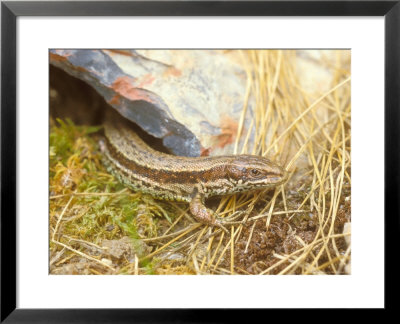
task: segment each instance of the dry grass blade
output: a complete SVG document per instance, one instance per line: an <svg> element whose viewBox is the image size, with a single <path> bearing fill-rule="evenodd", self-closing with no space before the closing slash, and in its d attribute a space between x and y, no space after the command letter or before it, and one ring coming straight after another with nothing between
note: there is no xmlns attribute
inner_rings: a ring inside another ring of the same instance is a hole
<svg viewBox="0 0 400 324"><path fill-rule="evenodd" d="M63 216L71 203L73 198L73 196L72 195L63 209L60 215L57 220L56 227L55 225L54 231L52 236L52 240L55 240L55 237L57 233L58 229L59 226L63 217Z"/></svg>
<svg viewBox="0 0 400 324"><path fill-rule="evenodd" d="M176 237L158 249L151 253L145 256L143 259L147 259L152 257L160 252L169 246L176 241L183 237L197 228L201 226L202 225L198 223L191 226L181 234Z"/></svg>
<svg viewBox="0 0 400 324"><path fill-rule="evenodd" d="M255 109L247 129L240 122L240 132L244 134L243 147L237 151L274 156L284 156L288 162L286 168L292 172L288 183L267 200L257 216L246 215L246 221L235 224L235 243L243 242L243 251L234 246L235 252L243 258L248 254L264 254L263 250L255 248L259 240L273 236L282 240L281 247L277 246L278 250L284 248L294 252L277 263L272 257L268 262L273 264L265 269L252 271L252 273L319 273L323 271L340 274L351 252L343 247L343 236L337 236L334 228L340 228L345 220L349 221L350 213L341 207L344 197L349 195L350 186L345 184L345 178L350 182L350 116L350 81L349 64L344 69L342 64L348 64L346 51L333 53L341 59L330 66L333 72L332 84L319 95L310 95L303 87L296 72L297 53L288 51L251 51L243 56L248 77L251 81L249 98L255 98ZM213 269L217 273L232 273L232 258L229 263L221 261L228 248L229 241L225 245ZM297 222L305 222L306 218L312 217L313 235L310 230L299 229ZM294 203L293 198L295 191L304 193L301 201ZM235 268L248 272L245 265L235 259ZM263 217L267 217L264 228L254 221ZM259 196L245 203L254 205L260 200ZM254 137L256 145L250 148L247 143ZM283 223L278 218L281 214L289 223ZM299 185L290 179L303 178ZM273 235L271 225L280 231ZM216 240L216 249L220 249L221 243ZM245 104L242 117L249 109ZM252 264L262 264L262 258ZM287 233L282 232L282 226L287 228ZM291 235L297 231L303 236ZM298 168L303 164L304 171ZM244 227L247 222L253 222ZM347 257L342 256L346 251ZM235 144L237 149L238 139Z"/></svg>
<svg viewBox="0 0 400 324"><path fill-rule="evenodd" d="M51 240L52 243L62 246L62 247L67 249L87 259L95 262L115 272L115 268L102 261L90 256L67 245L63 243L57 241Z"/></svg>

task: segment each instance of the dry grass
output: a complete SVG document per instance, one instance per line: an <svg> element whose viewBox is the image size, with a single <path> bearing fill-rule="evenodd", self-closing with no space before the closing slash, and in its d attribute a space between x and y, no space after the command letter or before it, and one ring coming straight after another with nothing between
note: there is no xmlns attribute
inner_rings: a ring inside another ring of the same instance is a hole
<svg viewBox="0 0 400 324"><path fill-rule="evenodd" d="M282 163L290 173L288 182L272 192L260 192L220 198L214 205L219 216L229 221L229 235L220 229L207 227L193 222L186 205L158 201L125 189L106 173L99 162L98 153L93 153L96 145L82 136L86 132L81 130L70 140L74 143L68 159L51 164L50 237L50 273L113 274L297 274L348 274L351 254L349 240L350 232L343 232L344 223L350 223L351 183L351 163L350 144L351 138L350 59L347 51L336 51L333 58L323 58L318 62L333 75L329 89L321 93L309 93L303 88L296 72L296 51L240 51L248 80L246 97L238 132L246 139L244 145L235 144L235 152L257 154L270 157ZM255 101L255 112L248 128L243 127L249 99ZM128 235L132 246L118 245L124 253L109 252ZM114 243L104 248L105 239ZM72 125L68 132L78 132ZM252 135L256 145L250 145Z"/></svg>

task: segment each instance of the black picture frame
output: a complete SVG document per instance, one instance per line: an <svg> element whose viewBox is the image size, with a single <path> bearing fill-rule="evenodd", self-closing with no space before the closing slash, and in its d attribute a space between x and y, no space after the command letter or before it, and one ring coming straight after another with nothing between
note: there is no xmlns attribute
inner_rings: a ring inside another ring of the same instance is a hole
<svg viewBox="0 0 400 324"><path fill-rule="evenodd" d="M394 1L175 1L89 2L59 2L55 1L21 2L6 1L1 3L1 197L1 322L10 323L63 323L156 322L217 322L237 319L238 314L245 314L243 310L215 310L211 313L203 310L131 309L21 309L16 307L17 294L16 289L16 162L16 39L17 35L16 20L18 16L384 16L385 24L385 206L385 308L390 309L397 306L395 300L389 297L399 281L397 272L388 265L388 255L398 255L397 246L392 240L399 237L399 178L400 147L399 142L400 118L400 0ZM370 195L374 195L373 187Z"/></svg>

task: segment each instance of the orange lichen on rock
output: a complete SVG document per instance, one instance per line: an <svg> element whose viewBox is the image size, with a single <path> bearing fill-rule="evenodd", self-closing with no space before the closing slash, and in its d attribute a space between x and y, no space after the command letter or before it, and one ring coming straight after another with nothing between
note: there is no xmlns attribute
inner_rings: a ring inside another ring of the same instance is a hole
<svg viewBox="0 0 400 324"><path fill-rule="evenodd" d="M221 125L221 134L217 135L216 138L216 146L222 148L229 144L233 143L237 135L238 126L238 122L230 117L229 116L225 116L222 120Z"/></svg>
<svg viewBox="0 0 400 324"><path fill-rule="evenodd" d="M117 105L120 105L120 95L117 94L113 96L108 102L109 104L113 106L115 105L119 106Z"/></svg>
<svg viewBox="0 0 400 324"><path fill-rule="evenodd" d="M155 77L151 74L145 74L141 79L138 85L137 86L138 88L142 88L153 83L155 79Z"/></svg>
<svg viewBox="0 0 400 324"><path fill-rule="evenodd" d="M63 61L67 61L67 60L66 56L61 55L52 53L51 51L50 53L50 60L53 61L57 61L61 62Z"/></svg>
<svg viewBox="0 0 400 324"><path fill-rule="evenodd" d="M178 69L172 66L171 66L167 69L166 69L163 75L165 77L171 76L178 77L182 75L182 74L181 70Z"/></svg>
<svg viewBox="0 0 400 324"><path fill-rule="evenodd" d="M125 97L133 101L142 100L150 102L152 102L152 100L148 97L144 91L133 86L133 80L132 78L127 76L123 76L118 78L113 82L112 87L116 92Z"/></svg>

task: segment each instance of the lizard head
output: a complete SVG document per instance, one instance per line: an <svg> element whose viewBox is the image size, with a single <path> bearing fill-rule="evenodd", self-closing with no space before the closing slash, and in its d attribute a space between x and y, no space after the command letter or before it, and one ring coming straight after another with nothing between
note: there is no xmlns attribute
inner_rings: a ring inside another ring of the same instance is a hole
<svg viewBox="0 0 400 324"><path fill-rule="evenodd" d="M263 157L250 155L238 155L229 163L226 166L227 175L230 181L234 183L237 189L236 192L242 191L269 188L279 185L285 182L287 178L287 172L282 167L268 159Z"/></svg>

